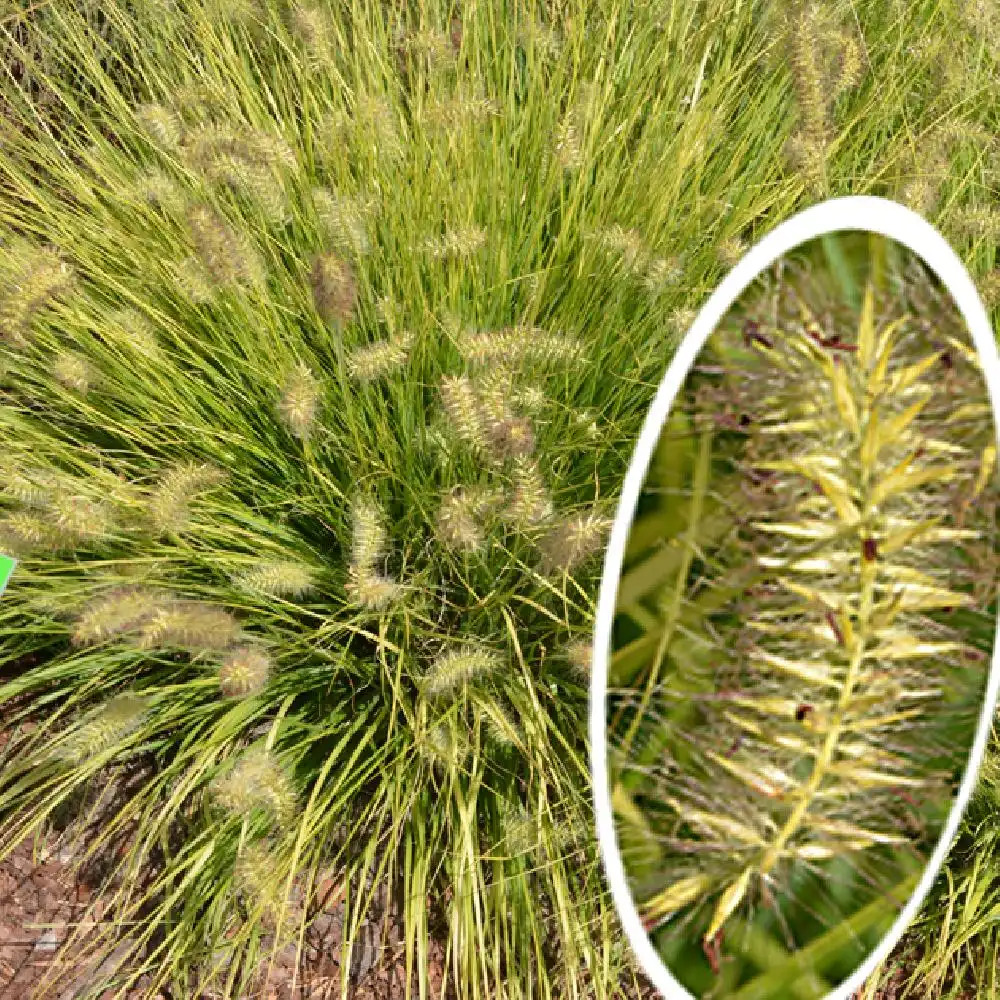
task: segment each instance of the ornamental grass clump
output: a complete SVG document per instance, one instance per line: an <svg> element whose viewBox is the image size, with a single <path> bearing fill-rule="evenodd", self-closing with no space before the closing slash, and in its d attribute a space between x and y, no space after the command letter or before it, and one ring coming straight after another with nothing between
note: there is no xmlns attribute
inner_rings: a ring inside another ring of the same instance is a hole
<svg viewBox="0 0 1000 1000"><path fill-rule="evenodd" d="M53 823L66 824L97 783L114 803L97 823L67 828L108 871L90 915L69 931L77 965L51 967L56 995L103 992L69 978L86 958L121 960L113 990L184 997L265 995L271 961L288 944L306 964L306 914L326 873L345 887L340 993L364 991L352 978L376 895L393 898L411 997L452 991L462 1000L620 1000L642 989L607 895L589 826L591 806L585 725L591 627L606 524L646 412L674 346L733 254L802 206L806 180L780 153L800 121L790 65L774 54L780 29L737 0L687 4L414 4L192 0L148 3L54 1L17 5L0 16L0 547L20 560L0 601L0 726L11 732L0 777L0 858ZM943 120L995 131L991 54L965 33L943 51L962 86L940 89L941 63L908 52L921 41L968 30L948 4L838 6L836 21L863 35L863 83L838 94L824 153L826 192L881 192L907 180L913 145ZM278 824L265 805L240 814L220 807L217 781L257 747L294 791ZM99 754L53 761L49 749L124 694L144 699L129 731L108 728ZM939 181L943 206L986 202L988 151L963 138ZM273 931L233 882L269 867L260 895L299 898L302 911ZM964 252L977 277L995 268L991 242L968 232ZM426 680L448 655L461 678L429 697Z"/></svg>
<svg viewBox="0 0 1000 1000"><path fill-rule="evenodd" d="M995 628L996 431L983 377L959 312L916 260L872 236L879 276L837 292L821 271L828 259L782 262L747 292L706 345L664 434L664 448L695 440L689 492L670 491L666 503L688 523L674 541L676 572L657 603L633 687L611 690L613 800L622 829L623 852L644 919L681 981L706 991L703 968L739 987L750 934L773 934L779 939L758 988L780 967L868 907L875 913L818 973L846 975L903 907L939 835L972 746ZM828 238L829 259L850 260L851 237ZM687 951L692 942L704 952L696 965ZM613 675L632 650L622 643ZM824 996L829 986L816 984L808 995Z"/></svg>

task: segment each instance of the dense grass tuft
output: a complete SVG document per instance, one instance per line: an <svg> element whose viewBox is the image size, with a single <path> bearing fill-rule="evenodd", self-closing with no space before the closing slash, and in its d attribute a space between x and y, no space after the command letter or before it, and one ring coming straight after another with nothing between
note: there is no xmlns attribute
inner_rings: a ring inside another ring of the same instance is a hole
<svg viewBox="0 0 1000 1000"><path fill-rule="evenodd" d="M995 193L997 65L986 27L957 0L833 7L821 50L788 59L788 25L758 2L482 4L478 5L168 0L140 4L55 1L6 12L0 20L0 424L3 448L0 547L22 559L0 605L0 704L12 729L27 711L40 719L0 777L1 852L63 815L97 782L115 778L122 797L89 842L96 852L130 834L100 951L135 926L121 986L149 970L152 989L242 995L282 939L302 940L285 904L297 873L308 891L330 869L349 884L345 949L378 887L392 886L404 925L405 961L426 997L429 935L446 945L449 984L461 997L634 997L638 988L603 885L592 835L585 730L587 656L603 533L655 386L695 310L741 250L815 196L922 188L978 278L996 266L996 229L970 222ZM785 158L796 136L808 158Z"/></svg>

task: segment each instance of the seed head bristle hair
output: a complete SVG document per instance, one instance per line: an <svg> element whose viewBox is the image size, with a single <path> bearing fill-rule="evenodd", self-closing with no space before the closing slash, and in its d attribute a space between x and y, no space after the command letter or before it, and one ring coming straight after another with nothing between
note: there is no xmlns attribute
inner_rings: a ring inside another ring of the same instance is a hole
<svg viewBox="0 0 1000 1000"><path fill-rule="evenodd" d="M80 765L88 762L100 754L116 746L139 727L149 707L149 699L130 693L124 693L114 697L99 708L88 718L70 731L55 744L51 754L59 760L69 765Z"/></svg>
<svg viewBox="0 0 1000 1000"><path fill-rule="evenodd" d="M174 268L174 279L181 292L195 304L206 304L212 301L215 291L214 279L202 262L195 256L191 255L178 262Z"/></svg>
<svg viewBox="0 0 1000 1000"><path fill-rule="evenodd" d="M305 50L308 57L308 66L312 69L320 67L334 49L334 38L328 18L328 13L321 4L297 0L289 9L289 22L292 33Z"/></svg>
<svg viewBox="0 0 1000 1000"><path fill-rule="evenodd" d="M138 640L140 647L145 649L164 648L177 648L197 655L226 650L241 638L241 628L239 622L225 609L193 600L173 599L163 604L140 625Z"/></svg>
<svg viewBox="0 0 1000 1000"><path fill-rule="evenodd" d="M162 169L154 168L142 174L137 180L135 190L139 198L170 215L181 216L187 204L187 192L178 180Z"/></svg>
<svg viewBox="0 0 1000 1000"><path fill-rule="evenodd" d="M980 291L984 301L988 307L997 307L1000 303L1000 266L987 273L979 282Z"/></svg>
<svg viewBox="0 0 1000 1000"><path fill-rule="evenodd" d="M96 598L88 604L77 617L72 635L73 642L77 645L95 644L137 632L146 621L169 602L169 596L156 589L135 586L116 588Z"/></svg>
<svg viewBox="0 0 1000 1000"><path fill-rule="evenodd" d="M74 272L55 249L22 244L5 248L4 272L0 278L0 338L17 347L24 347L28 342L33 321L39 312L71 291L76 285Z"/></svg>
<svg viewBox="0 0 1000 1000"><path fill-rule="evenodd" d="M60 488L60 479L48 470L25 467L21 462L9 457L0 467L0 495L25 506L44 508L50 503L55 491Z"/></svg>
<svg viewBox="0 0 1000 1000"><path fill-rule="evenodd" d="M210 464L190 461L179 463L166 471L150 492L148 506L149 517L154 530L161 535L177 534L186 530L190 525L192 513L191 505L198 497L225 482L225 473Z"/></svg>
<svg viewBox="0 0 1000 1000"><path fill-rule="evenodd" d="M230 650L226 653L219 667L219 683L222 694L227 697L238 698L250 697L260 692L267 685L271 672L270 657L261 649L252 645L241 645Z"/></svg>
<svg viewBox="0 0 1000 1000"><path fill-rule="evenodd" d="M839 35L838 74L836 82L835 94L839 95L857 87L862 77L864 66L862 49L858 39L853 32L845 30Z"/></svg>
<svg viewBox="0 0 1000 1000"><path fill-rule="evenodd" d="M315 573L308 567L290 560L268 560L259 562L254 566L233 575L232 580L238 588L248 593L279 597L300 598L310 593L315 588Z"/></svg>
<svg viewBox="0 0 1000 1000"><path fill-rule="evenodd" d="M482 228L477 226L471 226L447 230L443 235L430 238L424 242L424 250L431 258L450 258L469 257L481 250L486 245L487 239L486 231Z"/></svg>
<svg viewBox="0 0 1000 1000"><path fill-rule="evenodd" d="M233 189L241 191L254 203L268 225L283 226L292 218L292 207L283 185L269 166L249 164L230 156L220 156L205 175L214 182L227 185Z"/></svg>
<svg viewBox="0 0 1000 1000"><path fill-rule="evenodd" d="M361 256L370 253L371 247L368 232L368 216L371 208L359 198L344 196L328 188L316 187L311 193L321 235L331 249L339 253Z"/></svg>
<svg viewBox="0 0 1000 1000"><path fill-rule="evenodd" d="M561 518L552 524L538 542L542 558L543 571L571 572L600 550L610 526L610 521L593 510Z"/></svg>
<svg viewBox="0 0 1000 1000"><path fill-rule="evenodd" d="M314 302L318 313L324 321L343 327L352 320L357 301L357 285L349 263L336 253L327 252L318 255L314 260L310 278Z"/></svg>
<svg viewBox="0 0 1000 1000"><path fill-rule="evenodd" d="M218 212L206 205L195 205L187 211L188 228L198 261L216 284L222 287L260 283L262 279L263 267L256 250L251 247L246 237L239 233Z"/></svg>
<svg viewBox="0 0 1000 1000"><path fill-rule="evenodd" d="M566 646L565 653L566 659L573 671L580 679L589 681L593 668L593 644L588 641L579 640L570 643Z"/></svg>
<svg viewBox="0 0 1000 1000"><path fill-rule="evenodd" d="M65 387L82 395L86 395L91 386L94 376L91 366L85 358L80 355L70 352L60 352L55 358L52 365L53 378Z"/></svg>
<svg viewBox="0 0 1000 1000"><path fill-rule="evenodd" d="M801 130L792 134L783 146L783 155L790 168L801 175L807 189L814 192L821 190L825 178L826 150L825 143Z"/></svg>
<svg viewBox="0 0 1000 1000"><path fill-rule="evenodd" d="M385 557L387 545L387 535L384 523L384 516L379 506L371 499L362 497L357 499L352 506L352 533L351 564L359 569L374 570L379 561Z"/></svg>
<svg viewBox="0 0 1000 1000"><path fill-rule="evenodd" d="M251 167L294 169L297 163L297 157L293 148L283 139L271 133L243 125L238 126L208 122L190 129L185 136L183 145L184 159L190 167L210 177L216 169L225 169L225 165L240 164Z"/></svg>
<svg viewBox="0 0 1000 1000"><path fill-rule="evenodd" d="M651 293L656 294L675 286L683 275L683 270L679 257L673 255L665 258L657 256L650 261L643 276L643 283Z"/></svg>
<svg viewBox="0 0 1000 1000"><path fill-rule="evenodd" d="M322 392L322 385L311 369L304 362L299 362L286 377L277 406L278 415L289 431L303 442L309 439L315 427L319 411Z"/></svg>
<svg viewBox="0 0 1000 1000"><path fill-rule="evenodd" d="M683 333L687 331L694 322L697 315L697 311L687 306L679 306L671 312L670 319L671 324L675 331L679 333Z"/></svg>
<svg viewBox="0 0 1000 1000"><path fill-rule="evenodd" d="M563 170L568 172L580 169L584 161L584 153L580 127L574 110L570 109L563 116L557 124L553 140L553 149L556 161Z"/></svg>
<svg viewBox="0 0 1000 1000"><path fill-rule="evenodd" d="M534 453L536 444L534 430L529 418L508 413L488 421L486 435L489 452L495 461L502 462L512 459L526 459Z"/></svg>
<svg viewBox="0 0 1000 1000"><path fill-rule="evenodd" d="M362 382L368 382L386 377L406 365L414 340L412 333L404 332L392 338L356 348L348 354L345 364L350 377Z"/></svg>
<svg viewBox="0 0 1000 1000"><path fill-rule="evenodd" d="M400 597L404 591L402 585L381 570L378 565L387 555L388 541L383 512L371 498L358 498L352 507L352 547L348 573L347 592L359 606L374 611L383 609Z"/></svg>
<svg viewBox="0 0 1000 1000"><path fill-rule="evenodd" d="M422 678L422 689L428 698L439 698L452 693L479 678L490 675L498 670L502 663L502 658L495 651L477 646L471 645L443 652L430 664Z"/></svg>
<svg viewBox="0 0 1000 1000"><path fill-rule="evenodd" d="M397 581L386 574L351 566L349 570L349 579L345 586L348 594L358 606L371 611L378 611L386 608L399 599L405 592L403 586Z"/></svg>
<svg viewBox="0 0 1000 1000"><path fill-rule="evenodd" d="M159 354L160 348L155 325L145 316L134 307L127 307L116 311L109 317L107 325L101 328L102 334L122 343L135 352L146 357L152 357Z"/></svg>
<svg viewBox="0 0 1000 1000"><path fill-rule="evenodd" d="M435 527L437 536L446 547L460 551L473 552L481 550L486 542L483 521L491 512L497 500L485 490L473 488L456 488L446 493L440 503Z"/></svg>
<svg viewBox="0 0 1000 1000"><path fill-rule="evenodd" d="M476 450L485 450L487 446L486 427L486 419L474 385L466 375L444 376L441 382L440 391L443 408L448 420L449 427L457 438Z"/></svg>
<svg viewBox="0 0 1000 1000"><path fill-rule="evenodd" d="M516 460L512 472L512 487L509 499L504 512L506 518L514 524L523 528L533 528L539 526L551 516L553 509L551 498L537 463L529 458Z"/></svg>
<svg viewBox="0 0 1000 1000"><path fill-rule="evenodd" d="M294 889L289 893L285 873L273 847L265 840L256 840L244 845L235 859L233 870L233 884L246 912L252 913L259 912L263 927L280 939L285 932L285 927L292 924L297 905Z"/></svg>
<svg viewBox="0 0 1000 1000"><path fill-rule="evenodd" d="M951 212L948 220L955 232L963 236L995 242L1000 241L1000 211L990 206L982 205L980 206L967 206L955 209Z"/></svg>
<svg viewBox="0 0 1000 1000"><path fill-rule="evenodd" d="M779 879L789 864L855 857L880 846L905 843L905 809L894 792L900 787L930 789L937 779L932 751L923 745L934 725L926 715L930 696L940 702L956 658L963 662L969 639L933 613L990 602L977 597L968 561L993 542L963 519L981 481L992 474L995 445L988 404L956 407L955 399L986 399L983 381L967 338L959 313L948 309L921 271L899 275L904 291L888 296L869 284L851 325L828 318L829 293L804 270L782 288L793 318L770 325L767 359L721 375L721 387L738 413L766 394L766 432L752 436L752 467L774 478L765 502L737 518L735 529L772 583L749 590L740 606L740 626L718 677L739 670L739 691L719 704L700 703L699 724L713 733L706 741L685 738L710 776L690 780L689 767L667 751L653 768L656 794L692 832L677 849L686 857L698 850L700 872L678 871L678 879L649 902L650 915L677 912L709 897L714 905L703 940L712 943L760 879ZM720 326L723 354L746 335L742 318ZM942 342L949 346L949 389L942 389ZM717 396L693 396L695 409L717 409ZM717 655L725 657L727 635L716 635ZM574 543L563 536L553 550L564 554Z"/></svg>
<svg viewBox="0 0 1000 1000"><path fill-rule="evenodd" d="M463 86L455 93L447 95L430 94L422 110L421 119L426 127L457 131L465 127L480 126L491 117L501 114L498 102L479 90Z"/></svg>
<svg viewBox="0 0 1000 1000"><path fill-rule="evenodd" d="M38 552L66 552L89 546L107 539L115 529L114 514L109 504L60 487L49 491L38 491L33 498L30 509L11 512L2 522L4 538L23 555Z"/></svg>
<svg viewBox="0 0 1000 1000"><path fill-rule="evenodd" d="M254 810L265 810L279 827L290 819L296 808L296 796L288 774L276 758L263 749L251 749L243 754L229 770L215 779L209 788L212 800L225 811L236 817L244 816Z"/></svg>
<svg viewBox="0 0 1000 1000"><path fill-rule="evenodd" d="M730 269L734 268L745 255L748 249L747 245L743 241L737 237L731 237L722 241L718 249L719 260L725 267Z"/></svg>
<svg viewBox="0 0 1000 1000"><path fill-rule="evenodd" d="M518 41L524 48L532 50L544 59L554 59L560 54L563 48L563 37L558 28L546 24L535 18L528 18L518 31Z"/></svg>
<svg viewBox="0 0 1000 1000"><path fill-rule="evenodd" d="M582 348L578 341L566 334L527 325L518 325L491 331L460 331L455 338L458 349L467 365L489 367L500 365L509 366L520 365L571 364L579 359Z"/></svg>
<svg viewBox="0 0 1000 1000"><path fill-rule="evenodd" d="M176 149L180 142L183 132L183 124L174 110L157 103L149 103L139 107L136 112L136 117L143 130L155 144L166 149Z"/></svg>
<svg viewBox="0 0 1000 1000"><path fill-rule="evenodd" d="M106 538L114 528L114 514L108 502L95 500L89 497L69 492L59 492L53 496L47 507L53 530L64 539L63 546L68 547L84 544Z"/></svg>
<svg viewBox="0 0 1000 1000"><path fill-rule="evenodd" d="M617 223L605 228L588 233L587 237L606 253L617 257L625 271L640 275L647 269L652 257L648 246L641 232L636 228L627 228Z"/></svg>
<svg viewBox="0 0 1000 1000"><path fill-rule="evenodd" d="M457 727L446 720L442 720L417 731L416 742L418 753L432 766L446 772L457 770L468 756L469 750L468 740L458 731Z"/></svg>
<svg viewBox="0 0 1000 1000"><path fill-rule="evenodd" d="M829 82L824 71L821 32L824 23L819 7L808 0L796 4L790 23L791 64L802 129L805 137L824 146L828 136L828 113L827 98Z"/></svg>

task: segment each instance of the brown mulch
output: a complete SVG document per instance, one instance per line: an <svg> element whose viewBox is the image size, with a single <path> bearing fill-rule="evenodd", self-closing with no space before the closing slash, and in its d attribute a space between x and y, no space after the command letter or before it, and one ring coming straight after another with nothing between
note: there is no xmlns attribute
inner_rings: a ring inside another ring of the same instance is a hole
<svg viewBox="0 0 1000 1000"><path fill-rule="evenodd" d="M66 960L65 945L68 932L82 919L95 890L73 873L72 859L47 844L26 840L0 866L0 1000L31 1000L56 961ZM340 996L341 903L335 891L328 893L328 902L310 925L303 957L295 974L295 945L279 952L268 982L261 987L253 1000L334 1000ZM384 930L373 923L364 927L355 952L351 996L357 1000L396 1000L405 996L405 963L399 926L387 921ZM115 974L116 958L114 952L97 968L83 966L77 977L52 995L60 1000L71 1000ZM439 994L443 977L443 948L431 945L431 995ZM128 995L130 1000L146 997L143 981ZM97 898L92 915L100 920L102 906ZM179 1000L163 993L162 1000ZM299 984L292 990L293 977ZM109 1000L115 991L106 991Z"/></svg>

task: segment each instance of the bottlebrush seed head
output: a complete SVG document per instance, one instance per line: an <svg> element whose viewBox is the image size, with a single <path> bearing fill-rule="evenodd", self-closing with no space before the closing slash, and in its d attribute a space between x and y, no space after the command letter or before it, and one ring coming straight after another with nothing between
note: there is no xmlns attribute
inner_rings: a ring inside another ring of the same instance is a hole
<svg viewBox="0 0 1000 1000"><path fill-rule="evenodd" d="M640 273L646 269L651 258L650 252L640 231L635 228L627 229L618 223L609 227L589 233L587 237L606 253L619 258L624 269L629 272Z"/></svg>
<svg viewBox="0 0 1000 1000"><path fill-rule="evenodd" d="M571 364L579 359L582 347L577 340L565 334L523 324L491 331L461 331L456 336L456 344L466 364L470 366L494 366L501 365L509 367L521 365Z"/></svg>
<svg viewBox="0 0 1000 1000"><path fill-rule="evenodd" d="M139 727L149 708L149 699L130 693L124 693L112 698L78 726L68 732L65 737L57 742L53 750L53 756L66 763L79 766L87 763L93 758L118 744Z"/></svg>
<svg viewBox="0 0 1000 1000"><path fill-rule="evenodd" d="M271 663L269 657L261 649L248 645L242 645L227 652L219 668L219 677L220 689L226 697L247 697L257 694L267 685L271 671Z"/></svg>
<svg viewBox="0 0 1000 1000"><path fill-rule="evenodd" d="M288 774L278 760L263 749L253 749L246 752L229 771L216 778L210 785L210 795L214 802L228 813L238 817L256 810L265 810L280 825L291 819L296 805L296 796Z"/></svg>
<svg viewBox="0 0 1000 1000"><path fill-rule="evenodd" d="M224 473L210 464L191 462L182 462L167 470L150 493L148 507L149 518L155 531L161 535L181 533L188 528L192 513L191 505L199 496L223 483L226 477Z"/></svg>
<svg viewBox="0 0 1000 1000"><path fill-rule="evenodd" d="M153 169L142 175L136 182L136 193L141 199L171 215L181 215L186 205L187 195L181 183L163 170Z"/></svg>
<svg viewBox="0 0 1000 1000"><path fill-rule="evenodd" d="M523 417L507 416L502 419L491 422L487 430L487 441L489 450L495 459L502 462L514 458L528 458L535 450L535 436L531 421Z"/></svg>
<svg viewBox="0 0 1000 1000"><path fill-rule="evenodd" d="M840 39L839 64L839 71L836 83L836 93L839 94L855 88L861 82L864 66L861 46L854 33L844 32Z"/></svg>
<svg viewBox="0 0 1000 1000"><path fill-rule="evenodd" d="M169 602L169 596L160 591L144 587L123 587L114 589L88 603L76 619L71 641L77 646L104 642L116 637L137 632L141 625Z"/></svg>
<svg viewBox="0 0 1000 1000"><path fill-rule="evenodd" d="M177 147L181 139L183 128L182 122L176 112L160 104L150 103L137 108L136 117L142 129L154 143L167 149L173 149Z"/></svg>
<svg viewBox="0 0 1000 1000"><path fill-rule="evenodd" d="M820 34L821 13L815 4L803 4L793 17L790 28L791 58L793 77L803 131L813 140L822 141L827 136L828 115L827 98L829 82L824 71Z"/></svg>
<svg viewBox="0 0 1000 1000"><path fill-rule="evenodd" d="M371 248L368 232L368 216L371 208L360 199L342 195L327 188L317 187L312 190L312 199L322 237L332 249L340 253L362 256L369 253Z"/></svg>
<svg viewBox="0 0 1000 1000"><path fill-rule="evenodd" d="M642 282L651 293L656 294L676 285L684 273L678 256L672 256L667 258L657 257L652 259L647 266Z"/></svg>
<svg viewBox="0 0 1000 1000"><path fill-rule="evenodd" d="M233 575L232 580L238 588L248 593L279 597L302 597L314 589L314 574L311 569L296 562L285 560L261 561L251 568Z"/></svg>
<svg viewBox="0 0 1000 1000"><path fill-rule="evenodd" d="M333 48L334 39L326 10L320 4L300 1L291 5L289 12L289 24L293 35L308 53L310 66L315 67L328 57Z"/></svg>
<svg viewBox="0 0 1000 1000"><path fill-rule="evenodd" d="M356 604L363 608L373 611L382 610L400 598L404 592L404 587L390 576L360 567L352 566L349 569L349 579L345 586L347 593Z"/></svg>
<svg viewBox="0 0 1000 1000"><path fill-rule="evenodd" d="M215 291L215 287L212 276L197 257L190 256L177 263L174 269L174 278L179 289L185 297L197 304L205 304L211 301Z"/></svg>
<svg viewBox="0 0 1000 1000"><path fill-rule="evenodd" d="M485 541L485 533L479 520L483 504L476 492L458 488L447 493L441 501L435 526L437 536L446 547L460 551L473 552L481 549Z"/></svg>
<svg viewBox="0 0 1000 1000"><path fill-rule="evenodd" d="M726 238L719 246L718 251L718 256L721 263L726 267L731 269L736 266L746 253L748 249L746 245L741 239L734 237Z"/></svg>
<svg viewBox="0 0 1000 1000"><path fill-rule="evenodd" d="M440 236L429 238L423 245L424 251L433 258L446 258L469 257L481 250L486 245L487 235L485 230L477 226L471 226L449 230Z"/></svg>
<svg viewBox="0 0 1000 1000"><path fill-rule="evenodd" d="M476 449L485 449L487 443L485 421L485 417L474 386L467 376L446 376L442 379L440 390L443 407L452 431L461 440Z"/></svg>
<svg viewBox="0 0 1000 1000"><path fill-rule="evenodd" d="M358 381L369 382L389 375L407 363L414 338L411 334L405 333L396 337L354 349L346 358L347 372Z"/></svg>
<svg viewBox="0 0 1000 1000"><path fill-rule="evenodd" d="M539 541L543 569L547 572L555 571L570 572L584 562L601 548L610 525L609 520L592 511L571 515L553 524Z"/></svg>
<svg viewBox="0 0 1000 1000"><path fill-rule="evenodd" d="M327 252L317 256L314 260L310 278L314 303L319 314L323 320L341 326L351 322L357 302L357 285L349 263L333 252Z"/></svg>
<svg viewBox="0 0 1000 1000"><path fill-rule="evenodd" d="M53 362L52 373L54 378L63 386L82 395L86 395L90 388L93 380L93 375L91 367L84 357L73 353L63 352L56 356Z"/></svg>
<svg viewBox="0 0 1000 1000"><path fill-rule="evenodd" d="M489 118L500 113L500 106L495 100L480 93L468 92L446 97L432 97L423 110L422 120L429 127L457 130L475 124L480 124Z"/></svg>
<svg viewBox="0 0 1000 1000"><path fill-rule="evenodd" d="M357 569L370 572L374 570L377 562L384 557L387 544L387 538L382 511L374 501L368 498L358 498L352 506L352 534L351 565Z"/></svg>
<svg viewBox="0 0 1000 1000"><path fill-rule="evenodd" d="M178 648L195 655L226 650L240 639L241 633L239 622L229 612L216 606L196 601L174 599L158 609L140 626L139 644L142 649L167 648Z"/></svg>
<svg viewBox="0 0 1000 1000"><path fill-rule="evenodd" d="M0 290L0 338L18 347L26 346L33 320L40 310L69 293L75 286L75 273L53 248L25 245L5 249L6 259Z"/></svg>
<svg viewBox="0 0 1000 1000"><path fill-rule="evenodd" d="M567 172L577 170L583 165L584 159L583 144L576 116L571 109L557 124L553 138L553 150L556 161L562 169Z"/></svg>
<svg viewBox="0 0 1000 1000"><path fill-rule="evenodd" d="M513 482L509 500L505 509L505 515L512 523L523 528L532 528L538 526L551 516L553 508L550 496L537 464L531 459L520 459L515 462L512 476Z"/></svg>
<svg viewBox="0 0 1000 1000"><path fill-rule="evenodd" d="M155 327L152 321L135 308L126 307L112 313L109 317L107 326L101 330L102 334L133 351L147 357L156 356L160 350Z"/></svg>
<svg viewBox="0 0 1000 1000"><path fill-rule="evenodd" d="M300 362L286 377L277 406L278 415L289 431L303 442L310 437L315 425L321 400L321 384L308 366Z"/></svg>
<svg viewBox="0 0 1000 1000"><path fill-rule="evenodd" d="M262 279L262 265L259 257L246 238L240 234L215 210L205 205L196 205L189 209L187 216L189 233L199 261L213 281L220 286L246 285L257 283Z"/></svg>
<svg viewBox="0 0 1000 1000"><path fill-rule="evenodd" d="M566 647L565 654L568 662L573 671L580 679L589 681L593 667L593 646L591 642L580 640L569 643Z"/></svg>
<svg viewBox="0 0 1000 1000"><path fill-rule="evenodd" d="M49 509L52 519L52 527L63 537L66 547L106 538L111 532L114 526L113 513L109 503L70 493L58 493L50 500Z"/></svg>
<svg viewBox="0 0 1000 1000"><path fill-rule="evenodd" d="M493 673L501 667L503 660L495 651L482 647L470 645L444 652L437 657L428 668L423 677L423 691L428 698L438 698L452 693L479 678Z"/></svg>
<svg viewBox="0 0 1000 1000"><path fill-rule="evenodd" d="M281 912L285 903L282 878L277 873L278 863L273 851L265 841L259 840L244 844L233 864L233 886L249 912L260 911L263 924L270 929Z"/></svg>

